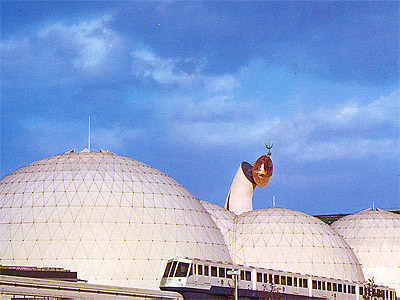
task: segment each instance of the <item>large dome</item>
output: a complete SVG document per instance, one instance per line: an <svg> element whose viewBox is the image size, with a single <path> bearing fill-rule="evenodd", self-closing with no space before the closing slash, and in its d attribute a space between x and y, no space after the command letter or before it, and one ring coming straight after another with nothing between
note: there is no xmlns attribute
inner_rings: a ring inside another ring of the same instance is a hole
<svg viewBox="0 0 400 300"><path fill-rule="evenodd" d="M353 249L359 260L362 265L363 271L366 279L370 279L374 278L375 283L386 285L395 288L397 293L400 293L400 216L396 214L379 209L375 210L368 209L342 218L333 223L332 226L337 232L341 234Z"/></svg>
<svg viewBox="0 0 400 300"><path fill-rule="evenodd" d="M231 250L233 260L237 263L315 275L354 281L363 281L364 277L360 265L351 249L344 239L327 225L318 219L301 212L280 208L270 208L250 212L237 216L236 225L236 242Z"/></svg>
<svg viewBox="0 0 400 300"><path fill-rule="evenodd" d="M45 267L60 267L78 272L78 277L94 283L157 289L167 260L175 256L185 256L226 262L230 262L230 256L220 231L200 202L174 180L161 172L143 163L108 152L95 153L84 151L78 153L71 152L43 159L23 167L4 177L0 182L0 264Z"/></svg>

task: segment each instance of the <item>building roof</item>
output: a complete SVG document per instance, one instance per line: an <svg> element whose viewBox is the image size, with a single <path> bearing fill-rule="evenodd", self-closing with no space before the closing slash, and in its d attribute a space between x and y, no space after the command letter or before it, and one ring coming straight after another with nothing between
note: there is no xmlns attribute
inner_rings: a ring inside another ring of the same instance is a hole
<svg viewBox="0 0 400 300"><path fill-rule="evenodd" d="M315 215L313 216L318 218L329 225L330 225L334 222L342 218L343 217L350 215L350 213L341 213L337 214L333 214L319 215ZM385 209L385 210L393 213L400 214L400 209L398 208L392 208L390 209Z"/></svg>

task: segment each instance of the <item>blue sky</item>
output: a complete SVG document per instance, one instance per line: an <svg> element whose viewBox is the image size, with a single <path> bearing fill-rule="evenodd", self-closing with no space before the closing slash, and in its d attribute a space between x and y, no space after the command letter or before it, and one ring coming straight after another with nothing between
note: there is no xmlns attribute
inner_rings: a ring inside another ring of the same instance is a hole
<svg viewBox="0 0 400 300"><path fill-rule="evenodd" d="M274 142L272 153L275 174L265 188L256 188L253 200L254 208L270 208L274 194L278 206L315 214L355 212L375 205L383 208L400 207L399 173L399 3L395 1L312 1L308 2L286 1L173 1L155 2L149 1L97 2L1 1L1 177L30 162L73 149L80 151L87 146L88 116L91 115L92 151L103 149L141 161L159 169L182 184L197 198L223 205L233 177L242 161L253 162L266 151L263 144L269 140Z"/></svg>

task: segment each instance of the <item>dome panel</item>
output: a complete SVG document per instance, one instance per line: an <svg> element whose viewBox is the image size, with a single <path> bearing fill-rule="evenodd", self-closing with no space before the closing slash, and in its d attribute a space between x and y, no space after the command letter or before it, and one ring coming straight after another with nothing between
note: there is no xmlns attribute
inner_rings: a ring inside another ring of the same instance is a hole
<svg viewBox="0 0 400 300"><path fill-rule="evenodd" d="M232 245L234 242L234 221L236 216L233 212L229 211L224 208L206 201L200 201L203 206L211 216L214 221L217 225L221 232L225 241L226 245Z"/></svg>

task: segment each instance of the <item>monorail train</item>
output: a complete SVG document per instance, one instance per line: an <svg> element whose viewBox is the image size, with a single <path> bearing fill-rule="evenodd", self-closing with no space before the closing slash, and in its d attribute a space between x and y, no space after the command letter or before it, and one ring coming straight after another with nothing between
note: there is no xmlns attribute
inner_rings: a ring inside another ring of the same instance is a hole
<svg viewBox="0 0 400 300"><path fill-rule="evenodd" d="M343 280L263 268L221 263L188 258L172 258L167 264L160 285L160 289L177 292L183 295L185 299L227 299L232 298L235 292L235 282L237 286L238 295L240 299L347 299L369 299L396 300L396 294L394 289L383 286L372 285L367 283L353 282Z"/></svg>

